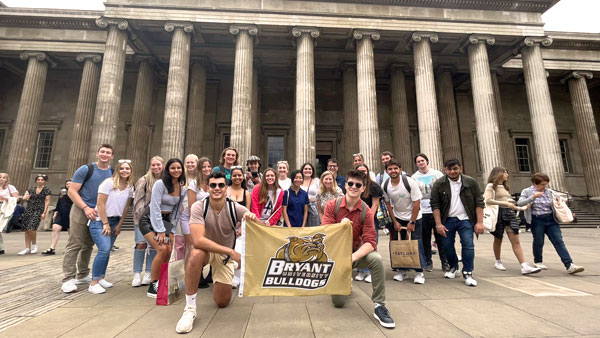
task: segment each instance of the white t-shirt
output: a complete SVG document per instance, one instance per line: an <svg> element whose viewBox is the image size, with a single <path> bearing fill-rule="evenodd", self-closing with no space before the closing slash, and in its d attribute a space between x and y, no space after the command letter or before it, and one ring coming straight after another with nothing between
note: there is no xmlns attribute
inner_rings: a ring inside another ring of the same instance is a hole
<svg viewBox="0 0 600 338"><path fill-rule="evenodd" d="M406 221L411 219L412 213L412 203L421 199L422 198L422 194L418 184L415 180L407 176L407 179L411 188L411 193L408 192L405 187L401 177L400 178L398 185L394 186L391 180L389 182L387 188L387 193L384 188L384 197L386 202L390 202L393 207L393 212L395 217ZM417 219L423 217L420 210Z"/></svg>
<svg viewBox="0 0 600 338"><path fill-rule="evenodd" d="M1 189L0 187L0 196L7 197L9 197L16 192L18 193L18 190L12 185L10 184L9 183L5 189Z"/></svg>
<svg viewBox="0 0 600 338"><path fill-rule="evenodd" d="M301 186L301 189L307 192L309 197L309 199L315 199L317 194L319 193L320 182L320 178L316 178L312 179L312 182L309 187L303 186Z"/></svg>
<svg viewBox="0 0 600 338"><path fill-rule="evenodd" d="M290 178L286 178L285 180L278 180L279 185L282 190L284 191L288 190L291 186L292 182Z"/></svg>
<svg viewBox="0 0 600 338"><path fill-rule="evenodd" d="M416 180L420 188L421 192L423 196L421 200L421 209L422 213L431 214L432 210L430 204L430 199L432 187L436 180L444 176L440 171L433 169L429 169L428 173L422 173L419 171L415 172L411 177Z"/></svg>
<svg viewBox="0 0 600 338"><path fill-rule="evenodd" d="M196 194L196 201L202 200L203 199L209 196L209 193L204 191L201 186L198 190L197 179L193 179L189 182L187 190L189 191L190 190L195 192Z"/></svg>
<svg viewBox="0 0 600 338"><path fill-rule="evenodd" d="M108 195L106 203L106 216L109 217L122 216L125 207L128 199L133 197L134 187L130 185L122 191L118 189L113 188L114 181L111 177L103 181L100 185L98 189L98 193ZM102 219L98 216L96 220L99 221Z"/></svg>
<svg viewBox="0 0 600 338"><path fill-rule="evenodd" d="M460 220L464 220L468 219L468 216L460 198L460 191L462 187L462 178L460 175L459 178L456 182L449 180L451 189L451 196L450 207L448 217L456 217Z"/></svg>

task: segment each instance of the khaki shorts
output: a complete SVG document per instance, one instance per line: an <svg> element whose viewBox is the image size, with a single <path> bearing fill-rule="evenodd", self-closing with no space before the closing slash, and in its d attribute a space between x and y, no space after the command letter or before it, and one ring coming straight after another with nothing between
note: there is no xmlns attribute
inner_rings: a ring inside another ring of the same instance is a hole
<svg viewBox="0 0 600 338"><path fill-rule="evenodd" d="M227 257L224 255L210 252L209 257L209 263L212 268L212 278L214 282L223 283L221 284L231 285L233 280L234 272L234 262L231 258L227 264L223 264L223 260Z"/></svg>

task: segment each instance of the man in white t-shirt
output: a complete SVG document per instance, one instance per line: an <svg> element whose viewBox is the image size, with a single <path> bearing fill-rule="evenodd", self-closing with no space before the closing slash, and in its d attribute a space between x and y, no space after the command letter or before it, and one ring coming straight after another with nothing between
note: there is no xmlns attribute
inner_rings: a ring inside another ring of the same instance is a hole
<svg viewBox="0 0 600 338"><path fill-rule="evenodd" d="M421 191L416 181L410 177L402 174L402 167L396 160L392 159L386 164L386 170L390 178L383 183L384 196L387 207L391 214L393 223L390 229L390 240L397 240L400 233L400 239L407 239L408 233L406 232L411 232L411 239L418 240L421 268L415 269L416 273L414 280L414 284L425 284L425 279L423 269L425 258L423 253L421 216L420 205L422 196ZM408 274L407 269L401 269L393 278L394 280L401 281L408 278Z"/></svg>
<svg viewBox="0 0 600 338"><path fill-rule="evenodd" d="M433 212L430 203L431 190L435 181L444 176L441 172L437 170L429 168L429 159L425 154L419 153L413 158L418 169L412 176L418 183L423 196L421 200L422 226L422 237L426 262L425 270L429 271L433 271L431 235L433 231L438 249L438 252L443 271L447 271L449 267L446 256L443 249L442 240L442 236L435 231L435 221L433 217Z"/></svg>

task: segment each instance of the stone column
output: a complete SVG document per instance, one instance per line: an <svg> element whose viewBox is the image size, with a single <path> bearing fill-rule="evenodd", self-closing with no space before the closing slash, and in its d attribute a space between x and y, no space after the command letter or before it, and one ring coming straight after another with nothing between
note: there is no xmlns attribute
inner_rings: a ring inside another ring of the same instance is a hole
<svg viewBox="0 0 600 338"><path fill-rule="evenodd" d="M259 74L256 65L253 71L252 98L251 107L252 134L251 149L251 154L254 155L259 156L260 150L261 131L260 128L260 91L258 78ZM239 161L245 165L247 158Z"/></svg>
<svg viewBox="0 0 600 338"><path fill-rule="evenodd" d="M83 70L74 122L72 138L69 152L69 156L67 168L67 176L71 177L76 170L82 165L86 164L90 147L90 139L92 132L92 125L94 118L94 114L98 91L100 75L100 67L99 63L102 59L102 56L98 54L79 54L76 58L78 62L84 62Z"/></svg>
<svg viewBox="0 0 600 338"><path fill-rule="evenodd" d="M443 166L442 147L440 133L440 126L437 108L433 66L430 42L434 43L438 41L438 36L436 33L422 32L416 32L412 34L415 75L415 86L417 102L417 109L420 147L420 151L426 154L429 158L431 167L440 170Z"/></svg>
<svg viewBox="0 0 600 338"><path fill-rule="evenodd" d="M512 140L508 132L505 127L504 121L504 117L501 99L501 95L497 75L501 75L502 71L499 69L491 72L492 80L492 84L494 92L494 97L496 108L498 120L498 127L500 131L501 145L501 153L503 154L504 164L510 173L517 171L513 147Z"/></svg>
<svg viewBox="0 0 600 338"><path fill-rule="evenodd" d="M523 68L533 133L534 142L539 170L549 176L550 180L549 186L555 190L566 191L566 187L564 181L564 170L562 162L557 130L555 121L546 73L541 52L540 44L544 46L548 46L552 43L552 39L547 37L529 37L524 40L525 45L521 51L523 63Z"/></svg>
<svg viewBox="0 0 600 338"><path fill-rule="evenodd" d="M295 126L296 130L296 167L300 167L305 162L314 163L316 158L315 112L314 60L314 55L315 39L319 38L320 32L317 28L307 27L295 27L291 30L297 46L296 75L296 102L295 106L296 112L296 122Z"/></svg>
<svg viewBox="0 0 600 338"><path fill-rule="evenodd" d="M155 60L151 57L138 57L139 66L134 103L131 128L129 132L127 158L132 160L135 178L138 178L146 172L149 165L147 156L148 152L150 131L150 119L152 107L154 86L155 79L153 65Z"/></svg>
<svg viewBox="0 0 600 338"><path fill-rule="evenodd" d="M8 160L7 171L10 176L11 183L20 191L24 193L25 189L33 182L29 182L36 149L36 140L40 113L44 94L48 65L49 61L46 54L41 52L25 52L20 55L21 60L28 60L28 64L23 87L12 139Z"/></svg>
<svg viewBox="0 0 600 338"><path fill-rule="evenodd" d="M574 71L561 81L563 83L568 82L576 129L582 162L587 191L589 195L595 198L600 198L600 144L588 89L586 79L593 79L592 72L578 71Z"/></svg>
<svg viewBox="0 0 600 338"><path fill-rule="evenodd" d="M343 89L344 131L343 135L344 145L344 167L348 170L353 167L353 163L352 154L359 151L358 124L359 124L358 117L357 85L356 66L354 62L345 62L342 64L343 74Z"/></svg>
<svg viewBox="0 0 600 338"><path fill-rule="evenodd" d="M185 154L195 154L201 157L204 153L203 149L204 127L205 106L206 88L206 70L204 66L201 62L194 62L191 68L191 75L189 95L189 103L187 117L187 125L185 141Z"/></svg>
<svg viewBox="0 0 600 338"><path fill-rule="evenodd" d="M499 166L504 166L497 111L495 102L489 63L486 44L493 45L495 42L495 37L488 35L470 35L469 40L470 44L468 49L471 83L477 134L479 156L482 167L482 177L485 181L493 168Z"/></svg>
<svg viewBox="0 0 600 338"><path fill-rule="evenodd" d="M443 158L448 159L455 158L462 161L462 153L456 106L454 89L451 70L443 69L438 75L437 80L439 116L441 135L441 139L443 154ZM442 170L442 167L434 169Z"/></svg>
<svg viewBox="0 0 600 338"><path fill-rule="evenodd" d="M193 30L193 25L190 23L183 23L167 22L164 27L167 32L173 32L170 58L169 63L169 71L164 116L161 155L167 160L174 157L183 159L185 142L187 103L191 39L190 34Z"/></svg>
<svg viewBox="0 0 600 338"><path fill-rule="evenodd" d="M357 59L357 79L358 123L359 150L364 156L366 164L370 166L371 171L379 173L381 164L379 159L380 151L380 146L378 122L377 110L375 68L374 61L373 42L380 39L379 31L355 30L352 35L356 41Z"/></svg>
<svg viewBox="0 0 600 338"><path fill-rule="evenodd" d="M107 143L115 145L117 132L117 128L121 99L127 42L127 34L128 22L124 20L110 19L102 17L96 20L96 24L102 28L108 28L108 32L107 37L102 65L96 105L90 145L89 150L88 162L92 162L96 161L96 155L99 145Z"/></svg>
<svg viewBox="0 0 600 338"><path fill-rule="evenodd" d="M393 137L393 152L396 158L398 159L405 170L410 170L413 161L412 156L407 100L405 80L405 70L406 66L402 65L394 64L391 67L391 97Z"/></svg>
<svg viewBox="0 0 600 338"><path fill-rule="evenodd" d="M251 104L252 100L253 64L253 38L258 32L257 26L251 25L242 25L234 24L229 27L230 33L237 36L236 43L234 73L234 78L232 104L231 131L231 146L238 149L239 159L246 159L250 156L252 141Z"/></svg>

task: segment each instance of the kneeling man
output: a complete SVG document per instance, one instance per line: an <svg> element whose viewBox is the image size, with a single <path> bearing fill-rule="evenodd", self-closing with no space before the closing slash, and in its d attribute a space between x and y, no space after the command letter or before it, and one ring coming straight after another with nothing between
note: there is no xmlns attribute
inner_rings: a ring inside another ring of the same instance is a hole
<svg viewBox="0 0 600 338"><path fill-rule="evenodd" d="M216 305L220 308L226 307L230 302L232 294L232 282L234 274L234 262L240 263L241 255L234 250L237 228L236 220L247 219L256 220L256 216L238 203L232 202L226 198L227 183L225 174L220 172L213 172L209 177L208 191L210 195L208 199L198 201L193 204L190 214L190 233L192 240L192 245L186 266L186 305L183 314L176 327L176 333L187 333L191 331L196 314L196 303L197 291L203 265L212 264L214 285L213 295Z"/></svg>
<svg viewBox="0 0 600 338"><path fill-rule="evenodd" d="M374 316L384 328L395 328L395 323L385 306L385 273L381 256L376 250L376 239L377 235L374 225L374 216L366 203L361 200L361 196L365 189L367 177L365 173L357 170L348 172L345 184L346 195L330 201L326 205L322 224L329 224L340 223L345 217L352 222L353 234L353 245L352 262L353 268L370 268L372 277L372 299L375 304ZM333 295L332 300L335 307L344 307L347 296L342 295Z"/></svg>

